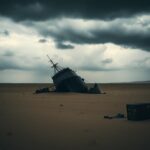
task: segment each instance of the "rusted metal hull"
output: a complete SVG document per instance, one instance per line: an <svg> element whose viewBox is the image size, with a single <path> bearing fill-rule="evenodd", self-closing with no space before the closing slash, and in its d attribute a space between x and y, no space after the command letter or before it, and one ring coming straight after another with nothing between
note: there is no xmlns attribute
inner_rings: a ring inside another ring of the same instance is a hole
<svg viewBox="0 0 150 150"><path fill-rule="evenodd" d="M52 77L54 84L56 88L56 91L61 92L77 92L86 93L88 92L88 88L86 84L85 84L83 79L79 76L72 70L68 68L66 68L56 74Z"/></svg>

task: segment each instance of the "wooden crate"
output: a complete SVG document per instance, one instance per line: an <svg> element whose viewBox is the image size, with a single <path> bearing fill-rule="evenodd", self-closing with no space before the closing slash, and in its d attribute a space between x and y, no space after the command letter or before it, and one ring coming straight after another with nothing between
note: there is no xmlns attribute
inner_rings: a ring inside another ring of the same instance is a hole
<svg viewBox="0 0 150 150"><path fill-rule="evenodd" d="M136 121L141 120L143 120L150 119L150 103L140 103L136 104L128 104L126 105L127 111L127 116L128 120L136 120L134 121L138 120Z"/></svg>

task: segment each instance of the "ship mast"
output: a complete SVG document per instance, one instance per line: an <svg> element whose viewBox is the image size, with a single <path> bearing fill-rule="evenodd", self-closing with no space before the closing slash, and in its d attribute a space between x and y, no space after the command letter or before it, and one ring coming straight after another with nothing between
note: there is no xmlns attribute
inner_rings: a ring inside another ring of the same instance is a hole
<svg viewBox="0 0 150 150"><path fill-rule="evenodd" d="M54 74L55 74L63 69L61 68L63 67L58 66L58 63L54 63L52 59L47 55L48 58L50 63L52 64L51 68L54 68Z"/></svg>

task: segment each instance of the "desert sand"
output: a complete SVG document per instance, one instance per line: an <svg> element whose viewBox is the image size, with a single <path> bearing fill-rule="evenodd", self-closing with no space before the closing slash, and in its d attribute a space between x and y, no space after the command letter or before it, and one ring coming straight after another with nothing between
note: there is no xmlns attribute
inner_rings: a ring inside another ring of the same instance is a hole
<svg viewBox="0 0 150 150"><path fill-rule="evenodd" d="M129 121L126 119L104 119L104 115L114 115L118 113L122 113L126 115L126 103L150 102L150 84L102 84L101 87L107 94L91 94L69 93L55 93L33 94L34 91L39 87L44 87L49 85L39 84L0 84L0 150L135 150L150 150L150 120L140 121Z"/></svg>

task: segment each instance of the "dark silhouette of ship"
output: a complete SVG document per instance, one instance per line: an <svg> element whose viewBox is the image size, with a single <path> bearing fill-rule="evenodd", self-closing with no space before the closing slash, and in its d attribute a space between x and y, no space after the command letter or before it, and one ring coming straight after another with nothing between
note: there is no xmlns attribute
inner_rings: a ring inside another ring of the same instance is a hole
<svg viewBox="0 0 150 150"><path fill-rule="evenodd" d="M95 84L94 87L93 87L89 89L86 83L85 83L83 78L76 74L76 72L71 69L67 67L68 68L64 68L58 65L58 63L54 63L50 58L48 55L47 55L49 59L49 62L53 65L51 66L54 70L54 76L53 74L52 78L54 85L56 93L57 92L71 92L88 93L93 93L100 94L101 92L98 86L98 84Z"/></svg>

